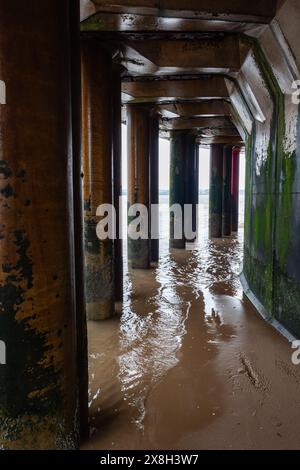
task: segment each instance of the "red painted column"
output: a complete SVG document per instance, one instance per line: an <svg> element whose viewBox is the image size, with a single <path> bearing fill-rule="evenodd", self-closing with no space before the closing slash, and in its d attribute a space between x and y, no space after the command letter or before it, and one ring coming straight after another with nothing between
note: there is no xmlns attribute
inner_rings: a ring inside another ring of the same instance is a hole
<svg viewBox="0 0 300 470"><path fill-rule="evenodd" d="M232 153L232 231L237 233L238 229L238 225L239 205L239 173L240 147L234 147Z"/></svg>

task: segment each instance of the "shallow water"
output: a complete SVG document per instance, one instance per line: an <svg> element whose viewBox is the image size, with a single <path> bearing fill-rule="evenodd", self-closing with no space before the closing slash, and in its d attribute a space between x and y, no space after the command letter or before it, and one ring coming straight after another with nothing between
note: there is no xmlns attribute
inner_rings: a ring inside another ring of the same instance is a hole
<svg viewBox="0 0 300 470"><path fill-rule="evenodd" d="M237 235L221 240L208 240L208 196L201 196L199 207L199 236L196 243L188 245L186 250L168 250L168 198L162 197L160 256L158 266L149 270L136 270L128 272L126 258L126 246L124 242L125 296L121 316L102 322L89 322L89 353L91 438L83 447L89 449L136 449L155 448L159 449L252 448L299 448L300 414L300 366L292 366L290 345L260 318L244 298L238 276L241 269L243 246L243 223ZM241 219L243 219L243 198L241 198Z"/></svg>

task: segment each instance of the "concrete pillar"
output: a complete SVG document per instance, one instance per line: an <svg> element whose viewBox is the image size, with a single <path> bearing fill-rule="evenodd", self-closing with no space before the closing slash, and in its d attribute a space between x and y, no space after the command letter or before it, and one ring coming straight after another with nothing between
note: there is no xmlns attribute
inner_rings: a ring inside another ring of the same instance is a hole
<svg viewBox="0 0 300 470"><path fill-rule="evenodd" d="M223 180L222 203L222 236L231 236L231 190L232 168L232 146L228 146L224 146L223 159Z"/></svg>
<svg viewBox="0 0 300 470"><path fill-rule="evenodd" d="M240 151L240 147L234 147L232 153L232 190L231 188L232 196L232 231L237 233L238 229L239 204L239 169Z"/></svg>
<svg viewBox="0 0 300 470"><path fill-rule="evenodd" d="M150 202L151 206L156 205L158 210L159 198L159 115L151 116L150 123ZM151 262L158 262L159 258L159 211L152 209L150 223L151 221L151 233L157 237L152 239L151 240Z"/></svg>
<svg viewBox="0 0 300 470"><path fill-rule="evenodd" d="M209 236L212 238L218 238L222 237L222 207L223 175L223 144L211 144L210 163L210 181L209 204Z"/></svg>
<svg viewBox="0 0 300 470"><path fill-rule="evenodd" d="M185 222L192 232L196 232L197 224L197 215L198 193L199 184L198 183L198 166L197 162L198 158L198 145L196 142L196 138L194 135L187 133L185 137L186 142L185 145L185 166L186 164L185 173L185 204L192 206L192 210L190 214L186 209L185 214ZM192 242L195 240L196 236L194 236L186 241Z"/></svg>
<svg viewBox="0 0 300 470"><path fill-rule="evenodd" d="M96 215L97 208L102 204L112 204L113 191L112 182L112 100L113 91L112 70L112 62L110 54L102 48L102 43L96 39L82 41L82 82L83 118L83 154L84 176L84 232L86 295L86 305L88 320L100 320L110 317L114 314L114 269L113 240L108 238L100 241L95 230L100 219Z"/></svg>
<svg viewBox="0 0 300 470"><path fill-rule="evenodd" d="M176 224L176 214L172 212L170 214L170 248L185 248L186 241L184 234L184 215L185 193L185 177L186 169L185 162L186 140L186 132L182 131L171 131L170 136L170 208L175 204L181 209L182 218L180 228L178 221ZM181 237L175 235L175 226L179 229L181 228ZM180 215L178 212L178 218Z"/></svg>
<svg viewBox="0 0 300 470"><path fill-rule="evenodd" d="M84 264L83 237L83 206L82 183L82 170L81 117L82 113L81 98L81 75L80 52L80 8L79 1L70 2L71 28L71 81L72 115L73 155L73 174L74 196L74 217L75 263L76 311L77 354L77 363L79 395L80 436L81 440L85 439L89 436L88 415L88 365L87 342L87 327L85 303Z"/></svg>
<svg viewBox="0 0 300 470"><path fill-rule="evenodd" d="M113 66L113 137L112 141L113 149L113 195L114 205L116 212L116 237L114 243L114 260L115 282L115 301L123 301L123 251L122 228L120 222L120 217L122 213L122 208L120 202L120 198L122 194L122 150L121 127L121 75L123 68L115 64Z"/></svg>
<svg viewBox="0 0 300 470"><path fill-rule="evenodd" d="M70 72L70 4L68 0L45 0L42 5L35 0L2 0L0 6L0 78L6 85L6 104L1 104L0 121L1 134L0 157L0 340L5 343L6 359L0 366L0 447L7 449L69 449L78 447L78 434L76 350L75 278L72 136L71 87Z"/></svg>
<svg viewBox="0 0 300 470"><path fill-rule="evenodd" d="M128 131L128 208L135 204L143 204L147 210L149 216L149 202L150 196L149 153L150 121L150 115L148 109L138 106L128 106L128 121L127 125ZM130 268L138 268L145 269L149 268L151 255L150 254L149 223L149 217L145 221L148 226L146 237L142 238L134 239L128 236L128 260ZM136 218L128 215L128 225Z"/></svg>

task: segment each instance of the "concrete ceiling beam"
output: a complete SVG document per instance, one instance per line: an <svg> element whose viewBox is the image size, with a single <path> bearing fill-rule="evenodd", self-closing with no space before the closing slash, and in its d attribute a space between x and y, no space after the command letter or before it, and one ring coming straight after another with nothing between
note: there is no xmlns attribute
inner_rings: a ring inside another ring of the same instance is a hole
<svg viewBox="0 0 300 470"><path fill-rule="evenodd" d="M204 100L199 102L185 103L180 103L167 105L163 105L159 106L161 114L166 117L170 117L170 113L175 117L183 117L187 118L196 117L205 117L230 116L232 113L232 107L230 103L221 99L216 100Z"/></svg>
<svg viewBox="0 0 300 470"><path fill-rule="evenodd" d="M198 136L196 140L196 142L202 145L221 144L225 144L235 146L235 145L240 146L244 146L244 142L242 140L239 136L235 137L231 136L209 136L211 137Z"/></svg>
<svg viewBox="0 0 300 470"><path fill-rule="evenodd" d="M197 118L193 118L185 119L181 118L169 119L161 119L161 126L163 129L172 130L195 129L208 128L212 129L213 128L222 128L222 129L226 128L230 129L234 128L234 127L231 121L228 117L201 117Z"/></svg>
<svg viewBox="0 0 300 470"><path fill-rule="evenodd" d="M158 15L174 17L211 19L237 21L249 21L261 23L266 23L270 22L276 13L277 2L273 0L261 0L258 2L250 2L231 0L136 0L92 0L95 6L97 11L106 11L120 13L135 13L153 15Z"/></svg>
<svg viewBox="0 0 300 470"><path fill-rule="evenodd" d="M195 100L200 99L229 98L228 88L227 88L224 77L216 75L216 76L203 77L198 79L188 80L178 79L158 80L143 80L123 82L122 87L122 91L125 95L129 95L128 102L134 101L135 103L142 102L146 103L149 102L161 102L165 100L182 100L186 99ZM130 99L134 96L134 100Z"/></svg>
<svg viewBox="0 0 300 470"><path fill-rule="evenodd" d="M216 35L215 37L191 40L160 40L128 41L125 48L124 57L126 64L135 63L139 60L141 64L149 62L161 73L180 73L181 69L185 69L185 73L192 73L192 71L205 73L218 72L238 71L241 66L239 46L239 39L237 35L230 35L224 36ZM144 74L148 71L143 68Z"/></svg>
<svg viewBox="0 0 300 470"><path fill-rule="evenodd" d="M232 127L216 128L205 128L201 129L198 131L198 135L202 136L204 138L210 138L215 136L234 137L238 137L240 138L239 134L237 130L234 126L230 126Z"/></svg>
<svg viewBox="0 0 300 470"><path fill-rule="evenodd" d="M223 32L234 33L238 32L247 33L257 37L262 33L265 28L265 23L248 22L250 21L236 22L223 19L201 19L195 16L192 18L185 18L150 15L149 14L131 13L130 14L122 13L98 12L92 15L92 10L86 8L86 12L82 14L82 20L86 20L81 25L81 30L85 32L101 32L106 31L111 32L152 33L173 32L180 33L194 33L195 31L208 32Z"/></svg>

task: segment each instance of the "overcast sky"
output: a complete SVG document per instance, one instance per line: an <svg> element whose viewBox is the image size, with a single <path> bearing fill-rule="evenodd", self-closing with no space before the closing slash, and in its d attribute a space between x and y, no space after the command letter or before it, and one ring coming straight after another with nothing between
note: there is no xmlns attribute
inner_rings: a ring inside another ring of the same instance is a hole
<svg viewBox="0 0 300 470"><path fill-rule="evenodd" d="M160 138L159 143L159 157L160 169L159 179L160 181L159 186L161 190L169 190L169 165L170 155L169 157L170 148L169 141ZM199 159L200 157L200 166L199 177L200 189L209 189L209 149L200 149ZM123 188L127 189L127 133L126 126L122 124L122 145L123 167ZM245 159L242 153L240 160L240 189L244 189L245 183Z"/></svg>

